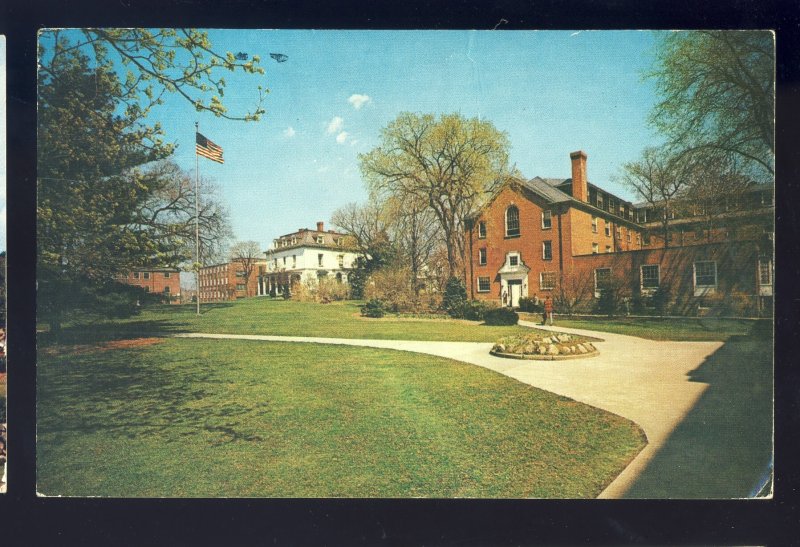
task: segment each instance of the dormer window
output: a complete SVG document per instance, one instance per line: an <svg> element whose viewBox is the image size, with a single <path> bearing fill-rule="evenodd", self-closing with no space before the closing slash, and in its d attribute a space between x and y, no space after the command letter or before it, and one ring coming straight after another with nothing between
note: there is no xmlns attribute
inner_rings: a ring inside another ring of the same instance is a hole
<svg viewBox="0 0 800 547"><path fill-rule="evenodd" d="M324 244L324 236L320 235L319 235L316 239L317 244L321 244L320 245Z"/></svg>
<svg viewBox="0 0 800 547"><path fill-rule="evenodd" d="M512 204L506 211L506 237L516 237L520 235L519 212L518 208Z"/></svg>
<svg viewBox="0 0 800 547"><path fill-rule="evenodd" d="M291 240L291 244L294 245L297 243L297 239L296 237L292 237Z"/></svg>

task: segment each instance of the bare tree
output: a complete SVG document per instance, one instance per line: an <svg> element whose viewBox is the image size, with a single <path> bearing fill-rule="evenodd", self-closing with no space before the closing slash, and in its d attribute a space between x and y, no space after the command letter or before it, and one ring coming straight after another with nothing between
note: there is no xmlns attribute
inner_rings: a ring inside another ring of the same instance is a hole
<svg viewBox="0 0 800 547"><path fill-rule="evenodd" d="M387 208L393 221L390 227L392 238L398 251L398 258L410 271L411 288L418 297L420 289L420 276L429 269L429 260L438 243L442 242L438 228L436 217L427 205L418 198L412 197L407 200L401 201L395 198L390 199L387 204Z"/></svg>
<svg viewBox="0 0 800 547"><path fill-rule="evenodd" d="M195 178L171 161L162 161L151 165L142 170L134 170L129 176L130 184L137 184L144 179L156 188L138 211L134 224L137 229L149 232L157 247L150 251L157 254L161 261L173 265L186 264L194 260L195 236ZM227 210L218 198L216 185L208 178L200 178L199 221L200 263L216 262L224 260L228 243L232 234Z"/></svg>
<svg viewBox="0 0 800 547"><path fill-rule="evenodd" d="M260 245L254 241L238 241L231 246L230 255L231 262L237 262L242 265L243 278L246 289L246 296L252 296L249 289L249 280L253 272L258 261L262 259L263 255L260 249Z"/></svg>
<svg viewBox="0 0 800 547"><path fill-rule="evenodd" d="M643 151L641 159L635 162L625 164L621 182L631 189L649 204L660 217L665 247L669 247L669 225L674 212L673 206L683 190L690 184L693 165L691 156L687 154L682 154L675 155L665 148L648 148Z"/></svg>
<svg viewBox="0 0 800 547"><path fill-rule="evenodd" d="M389 239L389 217L383 207L375 201L362 205L351 202L334 211L331 217L331 222L338 228L351 236L357 247L364 252L386 243Z"/></svg>

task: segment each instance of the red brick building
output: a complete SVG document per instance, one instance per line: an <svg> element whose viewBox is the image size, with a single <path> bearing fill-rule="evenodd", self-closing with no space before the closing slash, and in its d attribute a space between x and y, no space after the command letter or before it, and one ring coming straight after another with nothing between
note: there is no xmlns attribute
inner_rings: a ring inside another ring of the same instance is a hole
<svg viewBox="0 0 800 547"><path fill-rule="evenodd" d="M736 210L715 220L715 225L709 228L707 219L698 217L671 220L670 248L665 248L660 222L647 217L648 209L620 198L588 182L585 152L571 153L572 177L568 179L514 179L502 187L479 213L467 221L466 243L470 259L467 269L469 295L473 298L498 302L502 305L516 307L521 297L552 297L558 307L582 311L592 310L603 289L613 289L622 300L651 297L658 289L668 293L670 312L692 314L726 298L738 298L743 308L760 312L771 307L772 287L772 260L773 204L760 196L759 206Z"/></svg>
<svg viewBox="0 0 800 547"><path fill-rule="evenodd" d="M200 292L201 302L228 301L257 295L259 276L263 274L266 268L266 260L257 260L248 279L245 279L245 267L241 261L235 261L203 267L200 271Z"/></svg>
<svg viewBox="0 0 800 547"><path fill-rule="evenodd" d="M164 302L175 304L180 303L180 271L176 268L155 268L153 269L145 269L135 270L125 275L119 276L116 280L131 285L141 287L148 292L161 295Z"/></svg>

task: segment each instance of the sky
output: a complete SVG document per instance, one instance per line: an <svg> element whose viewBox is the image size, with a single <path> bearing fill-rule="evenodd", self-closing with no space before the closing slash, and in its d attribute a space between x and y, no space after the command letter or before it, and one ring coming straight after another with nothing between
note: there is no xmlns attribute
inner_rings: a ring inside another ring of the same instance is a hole
<svg viewBox="0 0 800 547"><path fill-rule="evenodd" d="M266 75L224 74L228 84L222 101L234 115L254 106L259 83L270 89L264 104L266 113L259 122L231 121L198 112L179 96L171 96L150 117L163 125L167 140L178 145L174 160L187 171L195 169L194 122L200 122L200 132L224 149L224 166L200 157L200 173L215 180L220 189L219 198L228 206L236 240L256 240L265 251L276 237L324 220L327 230L332 211L350 202L365 202L367 195L359 170L358 155L378 146L382 128L404 111L439 114L454 113L488 120L507 134L511 144L510 159L525 177L571 177L569 153L580 149L588 154L588 180L630 200L635 197L612 181L624 163L635 160L644 148L662 141L645 121L656 100L653 83L641 77L652 65L656 33L646 31L414 31L209 30L213 49L260 56ZM289 57L285 62L276 63L268 54L281 53Z"/></svg>

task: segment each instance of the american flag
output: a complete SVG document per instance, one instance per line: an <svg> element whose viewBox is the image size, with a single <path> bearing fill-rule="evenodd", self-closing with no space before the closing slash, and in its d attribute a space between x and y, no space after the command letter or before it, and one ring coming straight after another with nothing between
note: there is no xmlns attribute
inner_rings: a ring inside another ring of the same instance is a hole
<svg viewBox="0 0 800 547"><path fill-rule="evenodd" d="M196 153L211 160L222 164L224 163L223 154L223 149L198 132L196 134Z"/></svg>

